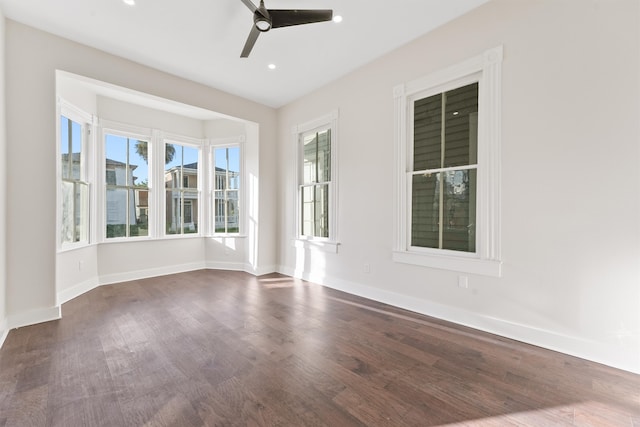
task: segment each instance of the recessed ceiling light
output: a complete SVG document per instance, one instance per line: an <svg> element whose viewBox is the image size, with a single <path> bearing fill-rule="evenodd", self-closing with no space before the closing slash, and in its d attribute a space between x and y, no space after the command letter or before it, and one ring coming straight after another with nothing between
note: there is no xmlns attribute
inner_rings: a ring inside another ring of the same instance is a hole
<svg viewBox="0 0 640 427"><path fill-rule="evenodd" d="M276 69L276 65L272 63L268 65L268 68L272 70Z"/></svg>
<svg viewBox="0 0 640 427"><path fill-rule="evenodd" d="M123 0L123 3L129 6L134 6L135 4L135 0Z"/></svg>
<svg viewBox="0 0 640 427"><path fill-rule="evenodd" d="M342 22L343 18L341 17L343 16L337 15L333 17L333 21L336 23L338 23Z"/></svg>

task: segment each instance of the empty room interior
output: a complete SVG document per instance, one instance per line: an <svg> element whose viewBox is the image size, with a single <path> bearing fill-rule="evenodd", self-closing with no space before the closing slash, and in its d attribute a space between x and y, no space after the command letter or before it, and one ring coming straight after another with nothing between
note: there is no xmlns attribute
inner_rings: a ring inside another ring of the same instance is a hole
<svg viewBox="0 0 640 427"><path fill-rule="evenodd" d="M0 426L192 426L345 426L532 425L640 426L640 3L636 0L412 0L404 2L315 0L200 0L177 3L166 0L0 0Z"/></svg>

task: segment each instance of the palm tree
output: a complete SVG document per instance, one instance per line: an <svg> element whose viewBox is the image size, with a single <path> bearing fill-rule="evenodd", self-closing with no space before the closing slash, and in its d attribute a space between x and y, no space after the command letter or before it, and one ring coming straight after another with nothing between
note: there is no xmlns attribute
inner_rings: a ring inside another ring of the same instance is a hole
<svg viewBox="0 0 640 427"><path fill-rule="evenodd" d="M148 144L146 141L142 141L138 140L135 146L136 153L141 157L142 157L145 162L148 163ZM165 164L169 163L173 160L176 151L174 146L171 144L165 144Z"/></svg>

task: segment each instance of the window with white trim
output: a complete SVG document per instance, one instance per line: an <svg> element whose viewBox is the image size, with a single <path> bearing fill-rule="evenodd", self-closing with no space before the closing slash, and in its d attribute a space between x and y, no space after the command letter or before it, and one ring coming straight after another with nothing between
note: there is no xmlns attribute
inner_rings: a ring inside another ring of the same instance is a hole
<svg viewBox="0 0 640 427"><path fill-rule="evenodd" d="M149 236L149 214L154 214L149 208L149 171L152 167L152 160L149 155L150 137L105 132L104 139L105 200L104 204L105 234L106 239L118 238L141 237Z"/></svg>
<svg viewBox="0 0 640 427"><path fill-rule="evenodd" d="M88 142L90 130L90 116L81 114L66 106L61 106L59 117L59 151L60 207L59 221L60 243L62 247L78 244L89 244L90 226L90 187L88 167Z"/></svg>
<svg viewBox="0 0 640 427"><path fill-rule="evenodd" d="M165 169L164 173L165 191L165 231L166 235L183 234L194 234L199 232L199 220L200 192L198 175L201 169L201 146L171 141L165 141Z"/></svg>
<svg viewBox="0 0 640 427"><path fill-rule="evenodd" d="M240 144L235 144L224 146L214 146L213 149L213 198L214 226L213 230L215 234L236 234L240 233L241 225L240 206L241 182L242 174L241 165L242 161Z"/></svg>
<svg viewBox="0 0 640 427"><path fill-rule="evenodd" d="M395 88L395 105L397 174L395 223L396 241L394 252L395 261L463 272L500 276L499 219L500 72L503 48L499 47L462 63Z"/></svg>
<svg viewBox="0 0 640 427"><path fill-rule="evenodd" d="M338 115L337 111L328 115L295 127L293 132L296 143L297 159L296 165L297 187L297 208L296 235L298 240L312 242L323 245L332 250L337 250L337 152L337 119Z"/></svg>

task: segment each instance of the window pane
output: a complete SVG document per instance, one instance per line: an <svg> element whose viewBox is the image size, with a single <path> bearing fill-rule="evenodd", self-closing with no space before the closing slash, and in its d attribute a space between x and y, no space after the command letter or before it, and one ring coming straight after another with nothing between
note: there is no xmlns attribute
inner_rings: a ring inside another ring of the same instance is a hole
<svg viewBox="0 0 640 427"><path fill-rule="evenodd" d="M239 203L238 199L239 191L227 191L227 232L232 233L239 233Z"/></svg>
<svg viewBox="0 0 640 427"><path fill-rule="evenodd" d="M61 226L61 242L74 242L74 185L72 182L64 181L61 184L62 203Z"/></svg>
<svg viewBox="0 0 640 427"><path fill-rule="evenodd" d="M226 220L225 207L226 201L224 195L224 191L215 191L214 207L215 223L215 232L222 233L226 232Z"/></svg>
<svg viewBox="0 0 640 427"><path fill-rule="evenodd" d="M302 235L313 237L329 237L328 216L328 184L323 185L319 185L302 187Z"/></svg>
<svg viewBox="0 0 640 427"><path fill-rule="evenodd" d="M240 185L240 147L230 147L226 149L228 154L228 159L229 189L239 189Z"/></svg>
<svg viewBox="0 0 640 427"><path fill-rule="evenodd" d="M329 237L328 216L328 185L319 185L314 188L316 189L315 194L315 236L320 237Z"/></svg>
<svg viewBox="0 0 640 427"><path fill-rule="evenodd" d="M148 170L147 166L148 158L148 142L134 139L128 139L129 153L129 163L130 171L129 176L127 179L127 185L148 188Z"/></svg>
<svg viewBox="0 0 640 427"><path fill-rule="evenodd" d="M446 249L469 252L475 252L475 239L476 169L471 170L453 171L423 175L414 175L412 182L412 217L411 246ZM440 203L440 194L442 190L442 210ZM440 244L440 234L442 230L442 244Z"/></svg>
<svg viewBox="0 0 640 427"><path fill-rule="evenodd" d="M317 182L317 149L318 147L316 133L304 137L303 150L303 184L309 184Z"/></svg>
<svg viewBox="0 0 640 427"><path fill-rule="evenodd" d="M441 154L442 136L441 132L442 118L442 94L438 94L430 97L418 100L414 102L414 157L413 170L416 171L441 168Z"/></svg>
<svg viewBox="0 0 640 427"><path fill-rule="evenodd" d="M443 232L443 249L446 249L469 252L475 252L475 231L476 223L475 219L476 170L464 170L462 171L449 171L444 174L445 178L444 187L444 207L443 214L445 218Z"/></svg>
<svg viewBox="0 0 640 427"><path fill-rule="evenodd" d="M435 248L439 248L439 197L440 177L439 173L423 175L414 175L412 185L412 211L411 246Z"/></svg>
<svg viewBox="0 0 640 427"><path fill-rule="evenodd" d="M130 190L130 199L135 208L135 216L130 224L130 236L148 236L148 222L149 206L148 202L149 196L149 190L145 187L138 187L133 190Z"/></svg>
<svg viewBox="0 0 640 427"><path fill-rule="evenodd" d="M182 214L181 209L182 199L180 191L174 190L166 190L166 234L181 234L182 232L181 226L182 222Z"/></svg>
<svg viewBox="0 0 640 427"><path fill-rule="evenodd" d="M330 130L326 130L317 134L317 161L318 165L317 170L317 176L318 182L326 182L331 180L330 172L331 160Z"/></svg>
<svg viewBox="0 0 640 427"><path fill-rule="evenodd" d="M106 195L106 238L122 237L126 237L127 217L127 207L128 189L117 189L107 188ZM135 211L130 211L129 214L135 221Z"/></svg>
<svg viewBox="0 0 640 427"><path fill-rule="evenodd" d="M445 93L446 102L445 125L445 158L444 167L449 167L473 164L477 164L477 125L478 103L478 83L474 83Z"/></svg>
<svg viewBox="0 0 640 427"><path fill-rule="evenodd" d="M182 153L183 157L182 161L183 169L183 179L182 183L184 188L198 188L197 178L198 168L198 161L199 149L185 146L186 147L182 147Z"/></svg>
<svg viewBox="0 0 640 427"><path fill-rule="evenodd" d="M106 174L105 178L108 185L114 185L125 186L127 182L126 178L127 174L126 168L127 166L127 138L111 135L106 135L105 142L105 166Z"/></svg>
<svg viewBox="0 0 640 427"><path fill-rule="evenodd" d="M89 185L81 182L76 182L74 186L75 188L75 201L74 212L75 232L74 241L88 241L89 227Z"/></svg>
<svg viewBox="0 0 640 427"><path fill-rule="evenodd" d="M197 233L198 229L198 192L194 191L184 191L183 194L183 221L184 233Z"/></svg>
<svg viewBox="0 0 640 427"><path fill-rule="evenodd" d="M62 179L82 180L82 166L81 162L82 150L82 126L79 124L61 115L60 131L61 130L60 140L61 156L61 163Z"/></svg>

